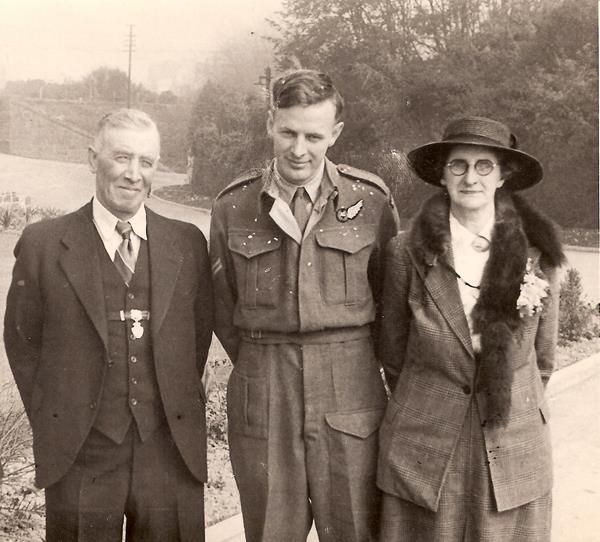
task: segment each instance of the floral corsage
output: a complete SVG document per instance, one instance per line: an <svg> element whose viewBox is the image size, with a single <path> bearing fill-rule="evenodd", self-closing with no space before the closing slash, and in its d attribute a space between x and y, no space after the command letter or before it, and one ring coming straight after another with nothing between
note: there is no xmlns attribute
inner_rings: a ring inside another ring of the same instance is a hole
<svg viewBox="0 0 600 542"><path fill-rule="evenodd" d="M521 318L528 316L532 316L540 312L543 307L543 300L547 297L549 290L549 283L535 274L531 258L528 258L525 273L520 288L520 294L517 303L517 309Z"/></svg>

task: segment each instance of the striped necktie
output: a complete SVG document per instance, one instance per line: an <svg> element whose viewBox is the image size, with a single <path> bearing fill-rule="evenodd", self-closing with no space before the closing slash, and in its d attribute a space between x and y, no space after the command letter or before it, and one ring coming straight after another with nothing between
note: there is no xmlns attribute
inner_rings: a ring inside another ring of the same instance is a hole
<svg viewBox="0 0 600 542"><path fill-rule="evenodd" d="M114 264L121 275L125 283L129 286L135 270L135 255L131 238L132 227L129 222L122 221L118 221L116 227L117 232L121 235L122 239L115 253L114 260Z"/></svg>

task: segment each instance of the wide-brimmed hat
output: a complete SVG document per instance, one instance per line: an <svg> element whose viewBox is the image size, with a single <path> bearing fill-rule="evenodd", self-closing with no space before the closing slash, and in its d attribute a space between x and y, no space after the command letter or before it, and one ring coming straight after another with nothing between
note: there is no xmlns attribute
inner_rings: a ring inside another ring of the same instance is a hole
<svg viewBox="0 0 600 542"><path fill-rule="evenodd" d="M520 190L531 187L541 181L543 176L543 168L537 159L530 155L517 149L517 141L515 136L505 124L488 118L472 116L460 118L450 121L446 127L441 141L428 143L409 152L407 156L409 161L421 179L433 185L440 186L441 172L441 160L446 157L451 147L461 144L485 147L495 150L508 159L512 166L513 171L505 180L504 187L513 190Z"/></svg>

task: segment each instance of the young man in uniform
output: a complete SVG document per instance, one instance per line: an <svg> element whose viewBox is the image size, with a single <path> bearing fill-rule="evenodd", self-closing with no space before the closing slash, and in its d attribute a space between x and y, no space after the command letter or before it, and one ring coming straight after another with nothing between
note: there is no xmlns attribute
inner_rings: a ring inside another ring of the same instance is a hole
<svg viewBox="0 0 600 542"><path fill-rule="evenodd" d="M240 494L247 540L253 542L305 541L314 518L320 542L370 541L376 539L379 496L375 483L377 432L387 398L375 355L371 329L381 288L382 258L386 243L397 232L397 215L388 189L379 177L348 166L334 165L325 156L342 131L343 99L327 75L303 69L275 81L267 125L276 156L265 170L253 170L239 177L220 194L214 204L211 231L211 257L216 300L216 332L235 365L228 386L229 443L232 463Z"/></svg>

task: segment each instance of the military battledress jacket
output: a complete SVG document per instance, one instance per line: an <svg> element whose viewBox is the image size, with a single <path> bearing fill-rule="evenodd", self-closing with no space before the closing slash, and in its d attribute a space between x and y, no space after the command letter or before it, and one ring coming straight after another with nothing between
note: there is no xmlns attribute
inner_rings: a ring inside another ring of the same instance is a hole
<svg viewBox="0 0 600 542"><path fill-rule="evenodd" d="M280 199L275 201L269 192L271 170L253 170L237 179L220 194L214 204L211 227L211 257L217 300L216 332L231 358L235 363L240 330L258 335L262 332L299 333L365 326L374 322L377 301L382 289L382 259L387 241L396 234L398 221L389 190L377 176L348 166L337 166L326 160L325 171L335 188L326 200L315 204L325 206L317 224L309 224L296 265L286 268L286 236L297 239L301 232L290 229L280 214L291 212Z"/></svg>

